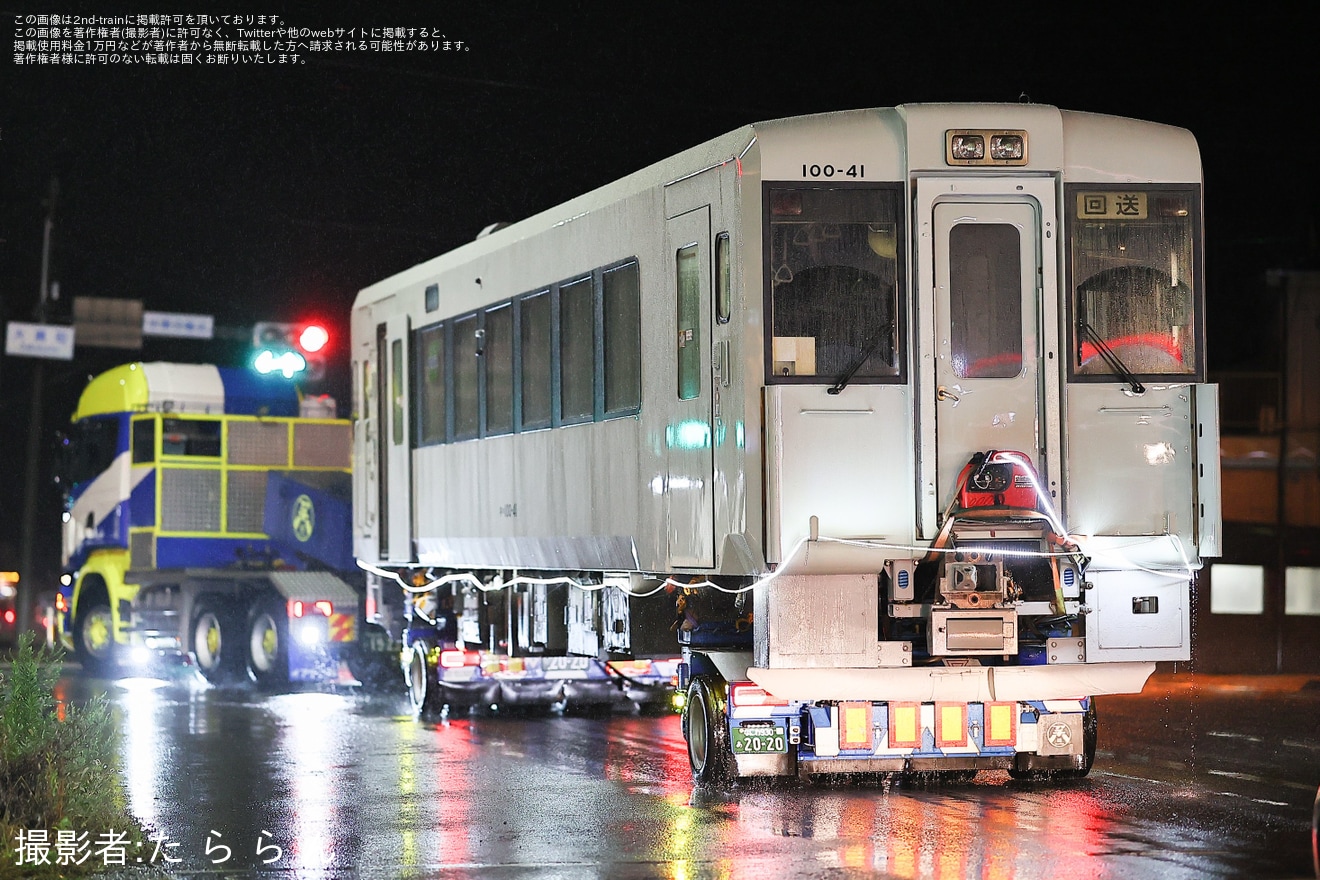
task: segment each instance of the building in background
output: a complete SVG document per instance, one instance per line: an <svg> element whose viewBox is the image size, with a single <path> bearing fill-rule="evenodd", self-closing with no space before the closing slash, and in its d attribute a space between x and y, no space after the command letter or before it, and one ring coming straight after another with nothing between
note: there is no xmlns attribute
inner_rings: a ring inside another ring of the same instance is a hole
<svg viewBox="0 0 1320 880"><path fill-rule="evenodd" d="M1320 494L1320 271L1278 271L1269 274L1260 308L1272 311L1275 319L1261 351L1263 369L1226 371L1210 377L1221 384L1222 478L1224 533L1224 556L1204 571L1195 605L1194 668L1204 672L1276 673L1320 673Z"/></svg>

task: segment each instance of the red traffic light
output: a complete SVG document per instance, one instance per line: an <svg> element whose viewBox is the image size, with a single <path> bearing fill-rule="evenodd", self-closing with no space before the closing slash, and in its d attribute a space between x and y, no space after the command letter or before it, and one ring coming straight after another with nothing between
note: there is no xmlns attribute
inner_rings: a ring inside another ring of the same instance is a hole
<svg viewBox="0 0 1320 880"><path fill-rule="evenodd" d="M309 324L300 329L297 342L299 348L308 353L314 353L319 351L329 342L329 335L326 329L318 324Z"/></svg>

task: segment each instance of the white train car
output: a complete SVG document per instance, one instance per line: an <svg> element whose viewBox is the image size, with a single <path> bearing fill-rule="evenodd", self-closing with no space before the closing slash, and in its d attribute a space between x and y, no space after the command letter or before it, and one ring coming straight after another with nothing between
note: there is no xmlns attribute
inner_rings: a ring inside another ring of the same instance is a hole
<svg viewBox="0 0 1320 880"><path fill-rule="evenodd" d="M943 104L841 112L748 125L362 290L352 315L356 405L355 554L380 583L402 583L411 595L406 668L418 707L463 693L455 668L533 658L661 654L677 627L690 757L698 781L757 775L1005 769L1016 775L1085 774L1095 751L1094 695L1139 692L1158 662L1190 659L1190 591L1203 557L1217 555L1219 528L1217 396L1205 379L1201 166L1193 135L1169 126L1032 105Z"/></svg>

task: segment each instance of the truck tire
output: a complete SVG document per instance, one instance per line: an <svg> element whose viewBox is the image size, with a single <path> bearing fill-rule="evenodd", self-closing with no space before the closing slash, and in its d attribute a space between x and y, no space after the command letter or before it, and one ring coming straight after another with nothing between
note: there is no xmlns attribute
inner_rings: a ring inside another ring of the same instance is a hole
<svg viewBox="0 0 1320 880"><path fill-rule="evenodd" d="M418 640L413 643L405 671L409 701L415 716L419 718L438 712L443 707L438 692L438 683L429 660L431 646L425 640Z"/></svg>
<svg viewBox="0 0 1320 880"><path fill-rule="evenodd" d="M734 761L730 746L727 719L723 700L719 693L721 689L716 681L706 676L697 676L691 681L687 697L684 726L693 778L700 785L721 785L730 781L733 774Z"/></svg>
<svg viewBox="0 0 1320 880"><path fill-rule="evenodd" d="M257 604L250 616L247 643L247 669L252 680L261 686L280 686L288 683L289 673L288 640L289 635L287 614L282 603L270 600Z"/></svg>
<svg viewBox="0 0 1320 880"><path fill-rule="evenodd" d="M74 635L75 653L85 673L96 676L112 673L117 661L112 612L103 588L93 588L80 603Z"/></svg>
<svg viewBox="0 0 1320 880"><path fill-rule="evenodd" d="M189 632L189 645L198 669L207 680L216 684L228 683L237 679L242 669L242 656L239 617L227 604L213 599L202 599L198 603Z"/></svg>

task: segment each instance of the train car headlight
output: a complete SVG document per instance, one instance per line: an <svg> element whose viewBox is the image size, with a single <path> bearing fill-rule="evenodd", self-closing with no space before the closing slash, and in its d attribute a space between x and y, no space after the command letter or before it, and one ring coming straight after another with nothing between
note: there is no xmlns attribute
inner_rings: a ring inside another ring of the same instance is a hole
<svg viewBox="0 0 1320 880"><path fill-rule="evenodd" d="M990 140L990 157L995 160L1021 160L1025 154L1025 145L1024 138L1017 134L998 134L992 136Z"/></svg>
<svg viewBox="0 0 1320 880"><path fill-rule="evenodd" d="M1028 133L1024 130L995 130L991 129L965 130L950 130L946 132L946 164L968 166L1027 165Z"/></svg>
<svg viewBox="0 0 1320 880"><path fill-rule="evenodd" d="M952 134L950 141L950 151L953 158L961 161L978 160L985 157L985 138L979 134Z"/></svg>

